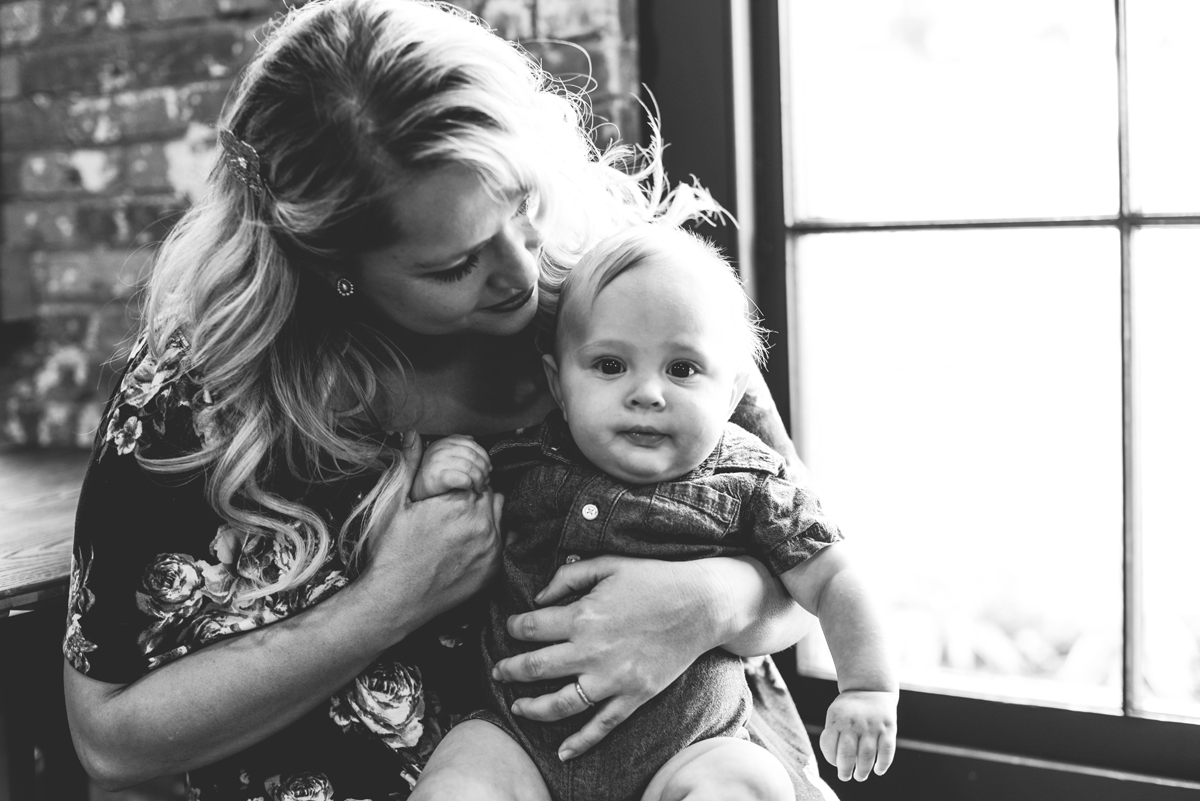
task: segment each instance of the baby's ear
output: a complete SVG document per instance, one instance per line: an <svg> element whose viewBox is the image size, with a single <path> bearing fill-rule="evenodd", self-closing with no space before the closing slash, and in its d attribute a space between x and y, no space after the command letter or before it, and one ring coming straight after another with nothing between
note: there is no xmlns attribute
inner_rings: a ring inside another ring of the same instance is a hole
<svg viewBox="0 0 1200 801"><path fill-rule="evenodd" d="M740 372L735 380L727 413L727 418L731 416L744 395L751 379L751 370L758 369L752 365L752 366Z"/></svg>
<svg viewBox="0 0 1200 801"><path fill-rule="evenodd" d="M551 393L559 407L563 412L564 419L566 419L566 411L562 400L559 370L555 359L552 354L544 354L542 360L544 369L548 382Z"/></svg>

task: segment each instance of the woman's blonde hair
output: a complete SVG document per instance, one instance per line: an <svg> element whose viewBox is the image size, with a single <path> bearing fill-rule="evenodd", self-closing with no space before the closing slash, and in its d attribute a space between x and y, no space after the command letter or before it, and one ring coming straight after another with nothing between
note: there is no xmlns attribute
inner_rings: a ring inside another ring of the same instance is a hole
<svg viewBox="0 0 1200 801"><path fill-rule="evenodd" d="M204 470L210 504L237 529L273 536L296 557L278 580L249 593L253 600L310 579L335 547L350 562L364 540L349 533L361 529L369 536L399 489L394 469L365 496L337 533L310 507L275 490L275 476L315 482L393 467L397 455L363 422L379 399L376 369L404 358L383 337L346 311L329 286L328 275L355 276L357 255L392 243L402 222L395 219L396 188L402 175L454 164L468 166L497 194L522 187L535 197L534 221L546 239L541 261L543 311L552 311L563 276L594 241L627 224L663 215L706 215L718 210L706 193L684 186L668 200L657 144L636 158L628 148L599 153L587 135L587 101L556 84L524 51L494 34L479 19L449 5L413 0L315 0L279 19L225 103L219 124L258 153L263 190L255 193L221 159L210 176L207 194L190 209L165 241L150 280L145 316L151 352L161 354L176 330L190 340L189 369L211 397L202 449L173 459L142 461L150 469L171 473Z"/></svg>

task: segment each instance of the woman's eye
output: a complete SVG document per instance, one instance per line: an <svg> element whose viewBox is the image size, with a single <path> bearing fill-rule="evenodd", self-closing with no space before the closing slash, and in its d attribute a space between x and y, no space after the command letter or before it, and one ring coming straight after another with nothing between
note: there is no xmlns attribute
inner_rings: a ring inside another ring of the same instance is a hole
<svg viewBox="0 0 1200 801"><path fill-rule="evenodd" d="M616 375L624 372L624 366L619 360L611 358L605 358L598 361L596 366L602 374L609 375Z"/></svg>
<svg viewBox="0 0 1200 801"><path fill-rule="evenodd" d="M479 253L472 253L464 261L457 265L446 270L430 273L429 276L438 281L445 282L454 282L464 279L475 267L478 263L479 259Z"/></svg>
<svg viewBox="0 0 1200 801"><path fill-rule="evenodd" d="M531 195L526 195L521 202L516 213L516 216L523 216L528 214L531 209Z"/></svg>
<svg viewBox="0 0 1200 801"><path fill-rule="evenodd" d="M689 378L697 373L697 369L695 365L688 362L680 361L670 365L668 369L668 373L671 377L678 378Z"/></svg>

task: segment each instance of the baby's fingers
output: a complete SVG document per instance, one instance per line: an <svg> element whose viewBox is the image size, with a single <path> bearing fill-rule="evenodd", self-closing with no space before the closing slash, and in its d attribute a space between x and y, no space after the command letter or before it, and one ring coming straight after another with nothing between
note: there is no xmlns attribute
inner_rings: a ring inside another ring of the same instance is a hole
<svg viewBox="0 0 1200 801"><path fill-rule="evenodd" d="M830 765L837 765L837 757L838 731L827 725L822 731L819 740L819 744L822 754Z"/></svg>
<svg viewBox="0 0 1200 801"><path fill-rule="evenodd" d="M894 731L886 731L880 735L878 743L874 770L877 775L883 775L891 765L895 756L896 746L896 740Z"/></svg>
<svg viewBox="0 0 1200 801"><path fill-rule="evenodd" d="M861 782L868 778L875 763L877 754L876 739L868 734L860 737L858 742L857 757L853 774L855 780Z"/></svg>
<svg viewBox="0 0 1200 801"><path fill-rule="evenodd" d="M839 733L836 754L836 764L839 780L848 782L854 774L858 755L859 738L857 734L850 729Z"/></svg>

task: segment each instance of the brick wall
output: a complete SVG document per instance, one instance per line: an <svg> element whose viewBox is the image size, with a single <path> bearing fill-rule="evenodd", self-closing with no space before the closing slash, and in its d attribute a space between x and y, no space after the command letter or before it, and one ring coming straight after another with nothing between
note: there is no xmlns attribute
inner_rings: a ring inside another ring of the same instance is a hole
<svg viewBox="0 0 1200 801"><path fill-rule="evenodd" d="M3 230L0 254L0 446L89 447L117 365L110 363L136 324L137 296L158 244L197 192L215 157L214 121L233 78L253 54L261 26L285 5L279 0L0 0L0 192ZM502 35L522 42L549 70L575 86L590 86L597 115L597 138L638 141L636 0L471 0L462 4L489 21Z"/></svg>

